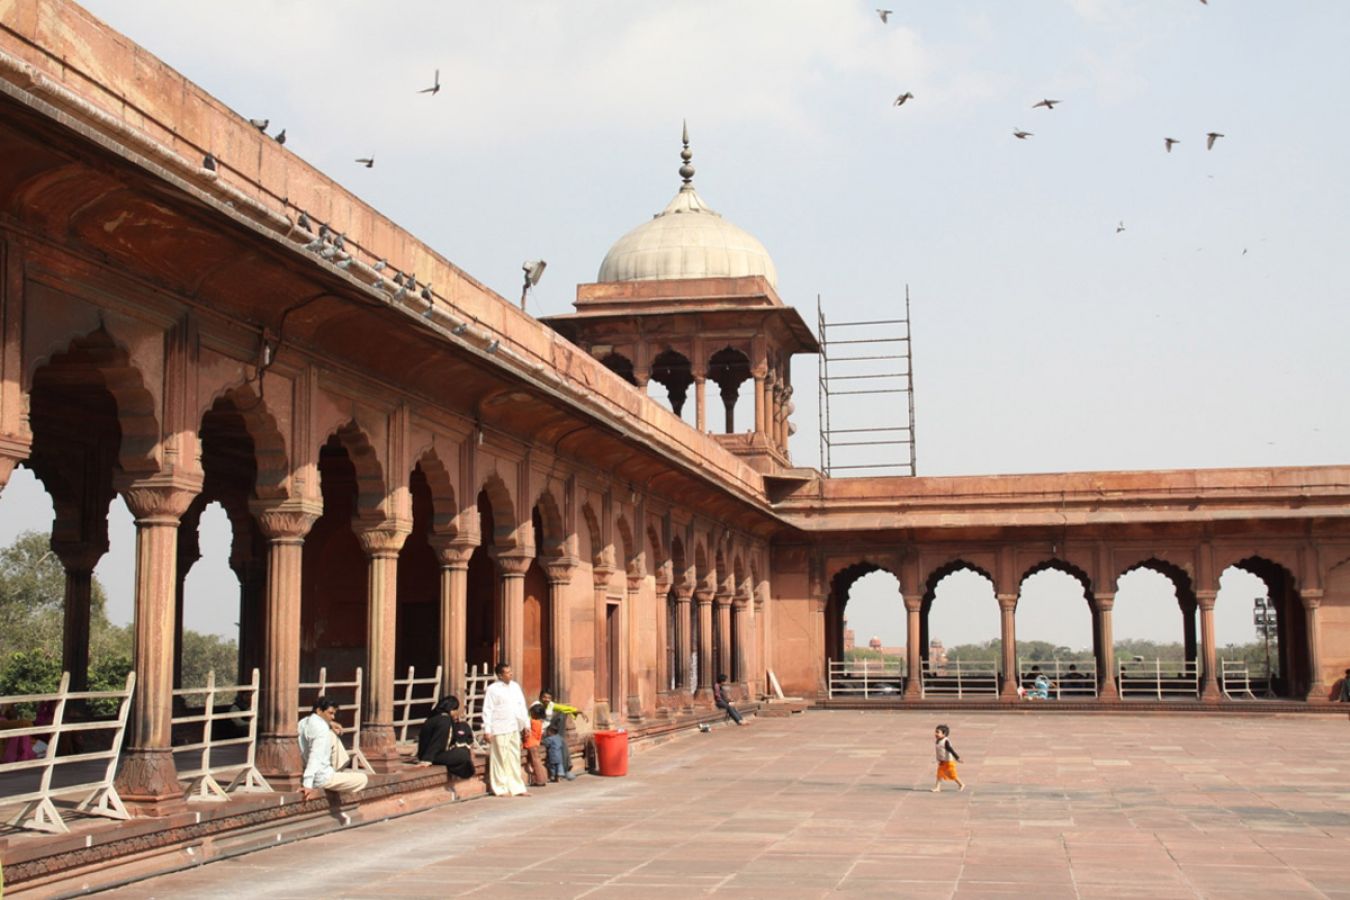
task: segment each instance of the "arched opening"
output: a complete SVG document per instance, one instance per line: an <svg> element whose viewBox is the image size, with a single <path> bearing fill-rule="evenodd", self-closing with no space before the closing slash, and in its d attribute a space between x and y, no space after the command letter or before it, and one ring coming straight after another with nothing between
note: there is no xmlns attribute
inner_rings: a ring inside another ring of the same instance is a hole
<svg viewBox="0 0 1350 900"><path fill-rule="evenodd" d="M1095 628L1088 577L1079 570L1056 559L1030 569L1020 585L1015 614L1019 681L1025 689L1034 689L1037 677L1043 675L1051 682L1052 696L1059 699L1096 697L1100 674L1096 670Z"/></svg>
<svg viewBox="0 0 1350 900"><path fill-rule="evenodd" d="M260 627L261 590L265 582L246 569L255 546L246 524L241 530L246 533L236 536L230 518L220 500L205 501L205 491L183 517L179 534L179 554L174 679L175 688L200 688L206 685L208 673L213 672L218 685L237 684L237 678L247 682L251 672L240 669L240 640L246 612L251 626ZM184 697L184 707L203 706L205 695ZM234 696L219 696L215 702L228 707ZM236 559L231 547L240 542L245 543ZM245 589L245 579L251 581L252 597ZM261 640L261 633L255 635L254 652Z"/></svg>
<svg viewBox="0 0 1350 900"><path fill-rule="evenodd" d="M616 352L611 352L601 359L602 365L636 387L637 382L633 363L630 359Z"/></svg>
<svg viewBox="0 0 1350 900"><path fill-rule="evenodd" d="M736 430L736 413L741 387L751 376L749 358L741 351L728 346L713 354L709 359L707 378L718 386L723 404L725 416L725 434L733 434Z"/></svg>
<svg viewBox="0 0 1350 900"><path fill-rule="evenodd" d="M494 558L496 525L492 504L485 489L476 497L482 541L471 553L466 576L467 591L466 618L466 665L490 668L499 660L498 625L498 612L501 599L501 589Z"/></svg>
<svg viewBox="0 0 1350 900"><path fill-rule="evenodd" d="M365 667L367 640L367 558L352 525L358 510L358 473L351 455L338 436L333 434L320 449L318 464L323 511L304 541L302 556L301 615L301 682L317 681L320 668L326 668L330 679L348 679L358 667Z"/></svg>
<svg viewBox="0 0 1350 900"><path fill-rule="evenodd" d="M831 589L826 604L826 651L831 693L858 694L857 682L865 680L869 697L874 692L897 695L902 691L907 655L907 618L898 578L894 573L871 562L859 562L840 570L831 580Z"/></svg>
<svg viewBox="0 0 1350 900"><path fill-rule="evenodd" d="M420 463L412 470L409 480L412 515L411 531L400 550L397 568L397 633L395 659L396 678L404 677L409 666L415 668L419 677L431 677L440 658L440 563L431 541L436 514L432 491L424 465Z"/></svg>
<svg viewBox="0 0 1350 900"><path fill-rule="evenodd" d="M1002 648L998 601L992 576L977 566L958 560L940 568L930 575L920 609L920 653L929 669L946 677L949 665L956 662L997 665L1001 659Z"/></svg>
<svg viewBox="0 0 1350 900"><path fill-rule="evenodd" d="M667 592L666 600L667 666L669 690L690 689L690 670L687 665L689 658L688 649L685 645L687 638L681 627L680 614L679 588L687 576L687 565L683 543L677 535L671 541L671 560L672 582Z"/></svg>
<svg viewBox="0 0 1350 900"><path fill-rule="evenodd" d="M1215 607L1216 629L1221 606L1226 606L1230 621L1244 615L1253 625L1248 633L1254 638L1240 647L1225 648L1216 635L1217 657L1248 661L1249 667L1265 669L1267 645L1270 653L1270 687L1275 695L1287 698L1301 698L1306 696L1311 683L1306 614L1292 574L1281 565L1263 557L1254 556L1241 560L1223 571ZM1269 625L1257 627L1258 599L1263 601L1259 617Z"/></svg>
<svg viewBox="0 0 1350 900"><path fill-rule="evenodd" d="M687 357L672 349L667 349L656 356L652 363L648 391L649 395L687 422L692 422L692 411L690 416L685 415L686 402L689 388L693 382L692 367ZM652 388L651 384L658 384L665 388L664 398Z"/></svg>
<svg viewBox="0 0 1350 900"><path fill-rule="evenodd" d="M1197 654L1196 602L1189 577L1181 568L1160 560L1148 560L1126 571L1118 580L1113 612L1114 654L1118 663L1135 661L1194 662Z"/></svg>

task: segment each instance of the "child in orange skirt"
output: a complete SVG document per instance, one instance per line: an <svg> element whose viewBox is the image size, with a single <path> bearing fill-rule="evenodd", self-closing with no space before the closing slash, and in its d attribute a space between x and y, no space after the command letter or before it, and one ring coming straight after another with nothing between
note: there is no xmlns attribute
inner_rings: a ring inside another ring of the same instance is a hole
<svg viewBox="0 0 1350 900"><path fill-rule="evenodd" d="M937 763L937 770L935 782L932 792L939 792L942 780L954 781L958 786L960 791L964 790L965 786L958 776L956 763L960 758L949 740L950 729L946 724L939 724L935 730L935 751Z"/></svg>

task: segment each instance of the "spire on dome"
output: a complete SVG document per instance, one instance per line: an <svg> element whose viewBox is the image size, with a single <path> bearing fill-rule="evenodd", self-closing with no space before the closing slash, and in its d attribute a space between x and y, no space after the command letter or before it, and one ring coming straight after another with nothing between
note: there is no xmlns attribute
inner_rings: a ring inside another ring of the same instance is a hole
<svg viewBox="0 0 1350 900"><path fill-rule="evenodd" d="M683 148L680 155L683 162L678 171L686 187L691 187L695 170L691 163L692 153L689 147L689 139L687 125L687 120L684 120L682 138Z"/></svg>

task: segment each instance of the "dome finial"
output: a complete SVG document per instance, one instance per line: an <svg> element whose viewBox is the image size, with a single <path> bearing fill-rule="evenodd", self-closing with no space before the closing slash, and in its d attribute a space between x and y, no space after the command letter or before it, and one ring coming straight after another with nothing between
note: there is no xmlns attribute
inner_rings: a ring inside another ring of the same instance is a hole
<svg viewBox="0 0 1350 900"><path fill-rule="evenodd" d="M687 120L683 120L683 127L682 138L683 148L680 155L683 163L678 170L685 186L691 185L695 170L690 161L692 158L692 153L689 147L689 140L687 124Z"/></svg>

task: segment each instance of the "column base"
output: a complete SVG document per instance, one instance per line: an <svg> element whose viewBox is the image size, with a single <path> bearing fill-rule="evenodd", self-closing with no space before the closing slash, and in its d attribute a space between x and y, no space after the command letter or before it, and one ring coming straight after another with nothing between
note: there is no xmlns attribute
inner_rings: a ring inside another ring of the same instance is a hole
<svg viewBox="0 0 1350 900"><path fill-rule="evenodd" d="M284 735L264 735L259 738L255 759L256 767L274 786L278 780L284 781L290 778L299 779L304 767L304 762L300 754L297 737Z"/></svg>
<svg viewBox="0 0 1350 900"><path fill-rule="evenodd" d="M360 749L372 768L379 773L387 773L395 770L401 766L402 761L399 755L392 725L381 723L365 723L362 728Z"/></svg>
<svg viewBox="0 0 1350 900"><path fill-rule="evenodd" d="M186 793L178 778L171 750L132 748L123 759L115 781L115 786L119 796L133 815L155 817L169 815L186 810Z"/></svg>
<svg viewBox="0 0 1350 900"><path fill-rule="evenodd" d="M906 700L921 700L923 695L922 687L919 683L907 681L906 685L902 694L902 698Z"/></svg>
<svg viewBox="0 0 1350 900"><path fill-rule="evenodd" d="M1304 699L1309 703L1323 704L1332 702L1331 690L1329 686L1323 683L1315 683L1310 686Z"/></svg>
<svg viewBox="0 0 1350 900"><path fill-rule="evenodd" d="M1223 695L1216 684L1211 683L1203 686L1201 690L1199 699L1203 702L1210 703L1218 703L1223 699Z"/></svg>

